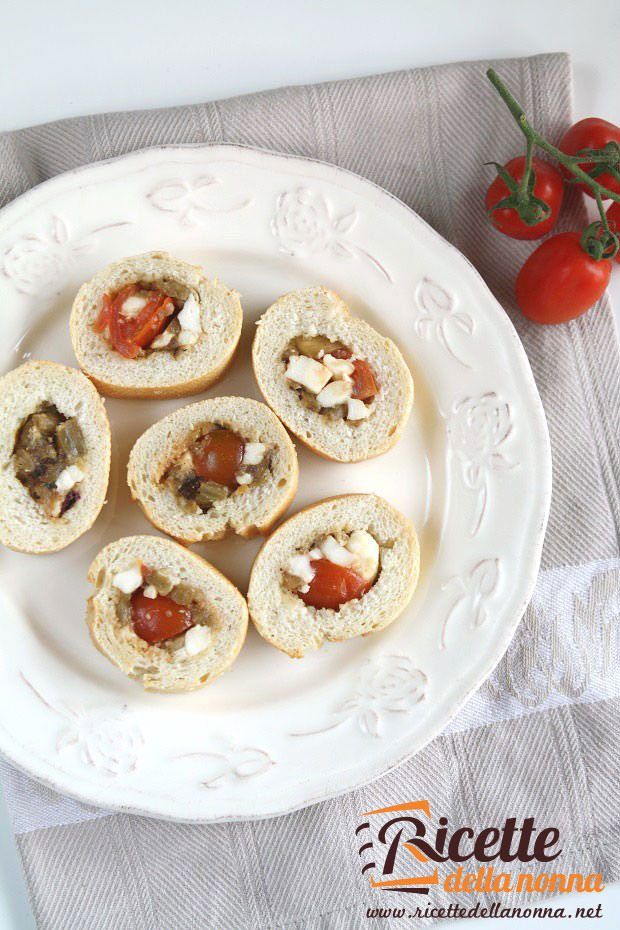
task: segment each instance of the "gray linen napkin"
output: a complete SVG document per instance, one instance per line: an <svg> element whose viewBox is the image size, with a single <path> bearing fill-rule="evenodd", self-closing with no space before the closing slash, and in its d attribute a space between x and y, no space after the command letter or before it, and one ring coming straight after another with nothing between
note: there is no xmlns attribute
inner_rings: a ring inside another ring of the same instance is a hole
<svg viewBox="0 0 620 930"><path fill-rule="evenodd" d="M189 930L351 930L367 926L366 908L402 904L371 890L361 873L354 832L363 811L404 799L425 798L454 825L481 827L528 816L561 829L563 853L553 864L553 871L602 872L606 881L620 878L618 765L619 683L616 669L620 609L618 404L620 400L620 366L608 301L583 318L562 327L543 328L528 324L513 308L512 283L516 270L531 248L494 234L485 221L481 196L490 175L483 161L508 159L521 143L484 77L488 62L457 64L273 92L177 109L86 117L0 136L1 202L68 168L156 144L178 142L235 142L318 158L360 173L400 197L469 257L510 314L526 347L547 413L554 452L554 496L541 573L534 599L503 662L443 735L420 754L359 792L273 820L201 827L89 810L40 786L5 764L2 772L38 923L42 930ZM571 119L570 61L562 54L494 62L544 134L555 139ZM568 227L582 220L583 208L574 196L562 223ZM400 919L375 919L376 928L402 927ZM432 892L433 905L457 900L442 891ZM470 897L488 905L499 896L482 893ZM503 903L524 903L527 896L503 895ZM429 924L424 918L409 920L411 927Z"/></svg>

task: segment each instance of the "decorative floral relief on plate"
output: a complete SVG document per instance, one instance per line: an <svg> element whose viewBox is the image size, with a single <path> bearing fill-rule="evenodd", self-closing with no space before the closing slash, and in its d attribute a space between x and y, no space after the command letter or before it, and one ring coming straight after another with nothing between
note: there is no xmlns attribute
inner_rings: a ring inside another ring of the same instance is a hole
<svg viewBox="0 0 620 930"><path fill-rule="evenodd" d="M177 177L164 180L159 183L147 194L147 198L155 209L174 214L182 225L192 227L203 225L211 214L233 212L244 209L252 203L252 198L238 200L218 202L218 198L213 195L223 182L212 175L201 175L190 181Z"/></svg>
<svg viewBox="0 0 620 930"><path fill-rule="evenodd" d="M469 314L455 309L456 303L449 291L425 276L419 284L415 294L416 305L424 312L416 318L414 326L417 335L429 341L436 341L458 362L466 368L474 367L463 359L457 350L457 340L461 337L471 337L475 329L475 322Z"/></svg>
<svg viewBox="0 0 620 930"><path fill-rule="evenodd" d="M81 760L85 765L111 776L127 775L135 771L138 766L144 745L144 736L134 717L126 710L113 710L99 709L92 711L76 711L67 707L57 706L49 702L22 672L22 680L39 701L65 722L57 734L56 751L60 753L72 749L77 750Z"/></svg>
<svg viewBox="0 0 620 930"><path fill-rule="evenodd" d="M130 221L121 221L96 227L82 237L73 237L67 221L58 215L52 215L49 220L46 232L40 235L30 234L22 236L3 253L2 272L14 285L19 293L35 295L48 286L52 285L59 273L74 262L77 258L94 250L97 244L96 235L101 232L129 225Z"/></svg>
<svg viewBox="0 0 620 930"><path fill-rule="evenodd" d="M471 533L474 537L479 530L487 509L490 483L492 472L515 467L516 463L510 461L501 448L512 432L512 418L509 404L501 400L495 392L489 392L477 397L469 397L455 404L448 418L447 428L450 445L460 460L461 474L465 487L476 493L476 504Z"/></svg>
<svg viewBox="0 0 620 930"><path fill-rule="evenodd" d="M315 729L290 734L294 736L305 736L319 734L335 728L347 722L356 722L364 735L375 737L382 737L384 717L399 713L410 713L417 704L425 698L428 679L424 673L416 668L409 657L401 655L385 655L373 660L368 660L360 672L357 689L351 698L344 702L324 725Z"/></svg>
<svg viewBox="0 0 620 930"><path fill-rule="evenodd" d="M224 784L246 779L264 774L276 763L267 751L253 747L232 747L227 752L195 752L179 755L174 759L204 759L204 779L200 782L204 788L217 788Z"/></svg>
<svg viewBox="0 0 620 930"><path fill-rule="evenodd" d="M486 623L489 618L487 602L496 591L500 578L500 558L489 558L478 562L466 576L454 576L442 584L441 591L455 591L453 603L449 609L441 628L440 643L440 648L445 649L447 644L446 640L448 627L453 619L459 614L469 618L470 629L475 629Z"/></svg>
<svg viewBox="0 0 620 930"><path fill-rule="evenodd" d="M354 208L337 216L325 197L304 187L298 187L281 193L277 200L275 213L271 221L271 230L281 249L291 255L315 254L321 252L326 252L343 259L358 257L372 264L384 278L393 284L393 279L383 264L371 253L352 241L349 235L358 218L358 211Z"/></svg>

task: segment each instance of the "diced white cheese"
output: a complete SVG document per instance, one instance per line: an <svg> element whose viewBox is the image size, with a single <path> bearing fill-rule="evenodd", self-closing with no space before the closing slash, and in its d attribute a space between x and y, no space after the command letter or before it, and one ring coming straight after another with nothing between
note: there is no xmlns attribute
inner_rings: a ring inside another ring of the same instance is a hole
<svg viewBox="0 0 620 930"><path fill-rule="evenodd" d="M347 402L351 395L352 383L338 380L330 383L317 395L317 403L322 407L327 408L336 406Z"/></svg>
<svg viewBox="0 0 620 930"><path fill-rule="evenodd" d="M322 360L322 362L333 374L337 379L348 380L352 376L354 368L352 361L348 359L339 359L330 354L325 354Z"/></svg>
<svg viewBox="0 0 620 930"><path fill-rule="evenodd" d="M168 328L156 337L150 344L150 348L155 349L160 349L166 347L171 341L174 335L174 333Z"/></svg>
<svg viewBox="0 0 620 930"><path fill-rule="evenodd" d="M82 470L74 464L66 468L61 472L56 481L56 490L62 493L65 493L69 491L79 482L83 480L84 474Z"/></svg>
<svg viewBox="0 0 620 930"><path fill-rule="evenodd" d="M261 463L267 450L266 444L258 442L247 442L244 447L244 452L242 462L243 465L257 465Z"/></svg>
<svg viewBox="0 0 620 930"><path fill-rule="evenodd" d="M126 298L122 305L121 310L122 315L127 318L133 318L147 305L147 298L139 295L133 295Z"/></svg>
<svg viewBox="0 0 620 930"><path fill-rule="evenodd" d="M193 345L197 342L201 333L190 330L182 329L176 338L179 345L185 347Z"/></svg>
<svg viewBox="0 0 620 930"><path fill-rule="evenodd" d="M354 421L367 418L370 414L370 407L361 400L356 398L350 398L347 402L347 419Z"/></svg>
<svg viewBox="0 0 620 930"><path fill-rule="evenodd" d="M143 592L144 596L150 599L156 599L158 595L158 592L154 585L150 584L145 587Z"/></svg>
<svg viewBox="0 0 620 930"><path fill-rule="evenodd" d="M289 358L285 377L305 387L313 393L318 394L330 380L332 376L330 371L326 367L316 360L303 355L297 356L294 355Z"/></svg>
<svg viewBox="0 0 620 930"><path fill-rule="evenodd" d="M242 486L251 484L253 480L253 476L248 473L240 473L235 474L235 479L238 485Z"/></svg>
<svg viewBox="0 0 620 930"><path fill-rule="evenodd" d="M202 332L200 307L194 294L190 294L183 306L178 316L178 320L182 330L185 330L199 334Z"/></svg>
<svg viewBox="0 0 620 930"><path fill-rule="evenodd" d="M313 580L315 572L310 563L310 557L306 554L295 554L289 558L286 568L287 573L299 579L305 584L309 584Z"/></svg>
<svg viewBox="0 0 620 930"><path fill-rule="evenodd" d="M323 554L319 548L314 548L309 552L309 556L311 560L317 560L322 558Z"/></svg>
<svg viewBox="0 0 620 930"><path fill-rule="evenodd" d="M346 548L354 555L355 561L355 569L366 581L373 581L377 574L379 566L379 545L372 535L363 530L356 530L351 533Z"/></svg>
<svg viewBox="0 0 620 930"><path fill-rule="evenodd" d="M186 631L184 639L184 646L186 653L190 656L194 656L204 651L210 644L212 636L211 629L203 625L197 625Z"/></svg>
<svg viewBox="0 0 620 930"><path fill-rule="evenodd" d="M325 558L337 565L344 567L348 567L355 562L356 556L346 548L339 543L334 537L330 535L323 540L320 546L322 552Z"/></svg>
<svg viewBox="0 0 620 930"><path fill-rule="evenodd" d="M130 594L137 590L142 585L143 581L141 567L138 562L137 564L126 570L115 575L112 581L113 586L126 594Z"/></svg>
<svg viewBox="0 0 620 930"><path fill-rule="evenodd" d="M304 594L308 593L310 589L310 585L308 584L303 584L297 589L300 593Z"/></svg>

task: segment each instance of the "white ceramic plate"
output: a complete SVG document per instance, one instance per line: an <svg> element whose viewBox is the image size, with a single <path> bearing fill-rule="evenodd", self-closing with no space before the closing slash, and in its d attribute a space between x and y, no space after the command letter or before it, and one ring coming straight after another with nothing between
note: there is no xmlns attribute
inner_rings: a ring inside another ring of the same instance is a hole
<svg viewBox="0 0 620 930"><path fill-rule="evenodd" d="M128 494L124 470L132 443L146 427L184 402L107 401L113 432L113 464L107 505L91 531L63 552L45 557L1 551L0 700L0 750L33 776L85 802L176 819L204 821L271 816L344 792L381 774L433 738L501 658L525 608L536 577L550 498L550 451L543 411L524 351L506 315L468 262L404 205L365 180L328 165L234 146L156 148L59 176L19 198L0 214L0 312L4 371L32 356L75 365L68 333L69 308L79 285L110 260L158 248L197 263L241 292L245 313L243 336L230 373L209 393L258 395L249 363L254 321L277 296L292 289L322 282L340 293L354 311L399 344L414 374L416 397L412 417L398 446L382 458L352 466L329 463L300 448L300 486L293 510L332 494L364 490L383 494L413 520L419 530L422 555L421 581L410 608L389 629L374 636L327 646L299 662L265 644L252 629L234 668L210 687L189 695L148 695L104 659L91 645L84 620L88 564L103 544L126 534L154 532ZM233 539L195 547L244 590L259 542Z"/></svg>

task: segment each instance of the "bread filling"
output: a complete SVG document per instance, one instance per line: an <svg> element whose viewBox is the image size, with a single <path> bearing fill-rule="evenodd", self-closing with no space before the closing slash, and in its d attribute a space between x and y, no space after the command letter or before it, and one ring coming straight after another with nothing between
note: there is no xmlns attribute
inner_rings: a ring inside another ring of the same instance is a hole
<svg viewBox="0 0 620 930"><path fill-rule="evenodd" d="M198 341L202 331L200 306L196 294L177 282L167 280L155 283L136 282L125 286L115 293L108 293L103 296L102 306L94 327L118 353L127 358L145 357L154 352L164 351L175 356Z"/></svg>
<svg viewBox="0 0 620 930"><path fill-rule="evenodd" d="M285 588L299 596L307 606L337 610L345 603L363 596L374 585L380 570L380 547L372 535L364 530L355 530L349 534L343 531L325 536L318 540L307 550L297 552L290 557L283 570L282 583Z"/></svg>
<svg viewBox="0 0 620 930"><path fill-rule="evenodd" d="M248 441L232 430L216 424L205 424L193 430L184 449L166 469L162 481L175 495L182 509L189 513L207 513L217 502L242 493L261 482L270 471L272 448L268 443Z"/></svg>
<svg viewBox="0 0 620 930"><path fill-rule="evenodd" d="M25 419L17 432L13 453L15 472L18 479L41 508L48 519L58 519L68 512L80 498L80 485L85 476L84 459L86 448L84 437L76 418L67 418L52 404L43 404Z"/></svg>
<svg viewBox="0 0 620 930"><path fill-rule="evenodd" d="M341 342L334 342L321 335L299 336L290 342L283 356L286 366L285 377L298 395L303 406L328 417L333 420L346 420L350 422L358 422L367 418L372 413L372 402L379 389L370 365L363 357L353 354L351 350Z"/></svg>
<svg viewBox="0 0 620 930"><path fill-rule="evenodd" d="M212 643L213 629L212 614L203 597L192 586L182 582L171 573L151 568L137 561L126 570L115 575L112 580L113 587L118 591L117 614L120 623L124 626L130 626L138 638L149 647L164 650L169 656L184 659L196 656L208 649Z"/></svg>

